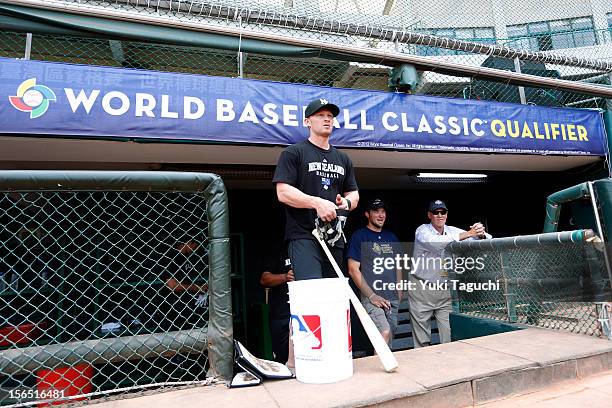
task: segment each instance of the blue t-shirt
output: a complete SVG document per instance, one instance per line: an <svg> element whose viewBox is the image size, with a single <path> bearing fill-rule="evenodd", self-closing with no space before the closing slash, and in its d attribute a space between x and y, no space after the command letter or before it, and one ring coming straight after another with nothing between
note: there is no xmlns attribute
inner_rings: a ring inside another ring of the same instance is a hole
<svg viewBox="0 0 612 408"><path fill-rule="evenodd" d="M370 230L367 226L355 231L351 237L348 249L348 257L356 261L360 262L360 269L363 277L372 290L377 294L389 300L397 300L397 291L385 289L382 283L397 283L397 270L395 260L395 256L402 253L398 238L390 231L382 230L380 233ZM391 268L385 268L385 259L393 257L394 261Z"/></svg>

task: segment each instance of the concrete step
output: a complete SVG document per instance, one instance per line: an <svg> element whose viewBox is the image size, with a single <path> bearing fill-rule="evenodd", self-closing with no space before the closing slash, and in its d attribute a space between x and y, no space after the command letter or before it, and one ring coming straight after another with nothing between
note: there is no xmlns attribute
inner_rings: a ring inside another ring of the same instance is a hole
<svg viewBox="0 0 612 408"><path fill-rule="evenodd" d="M477 406L479 408L546 408L569 407L609 408L612 404L612 370L607 372L587 377L583 379L558 383L551 387L524 395L511 397Z"/></svg>
<svg viewBox="0 0 612 408"><path fill-rule="evenodd" d="M354 374L350 379L332 384L304 384L295 380L267 381L262 386L230 390L223 386L211 386L177 391L125 400L102 403L99 408L134 408L144 406L194 408L202 405L251 407L358 407L369 406L425 408L461 408L485 403L540 390L565 381L574 381L596 374L612 370L612 342L581 335L542 329L531 328L501 334L394 353L400 365L395 373L385 373L376 356L354 360Z"/></svg>

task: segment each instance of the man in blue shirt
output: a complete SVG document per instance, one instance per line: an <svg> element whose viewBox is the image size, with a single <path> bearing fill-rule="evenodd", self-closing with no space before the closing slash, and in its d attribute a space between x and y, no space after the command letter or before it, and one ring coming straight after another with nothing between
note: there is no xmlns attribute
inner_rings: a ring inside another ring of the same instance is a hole
<svg viewBox="0 0 612 408"><path fill-rule="evenodd" d="M394 266L386 269L384 259L396 257L401 251L398 239L392 232L383 229L386 218L386 208L384 202L380 199L375 199L370 201L364 214L368 221L367 226L356 231L351 237L348 252L348 264L349 274L361 292L361 299L363 305L387 343L390 345L397 327L398 309L402 294L396 287L402 278L401 271L395 267L395 262L388 262Z"/></svg>

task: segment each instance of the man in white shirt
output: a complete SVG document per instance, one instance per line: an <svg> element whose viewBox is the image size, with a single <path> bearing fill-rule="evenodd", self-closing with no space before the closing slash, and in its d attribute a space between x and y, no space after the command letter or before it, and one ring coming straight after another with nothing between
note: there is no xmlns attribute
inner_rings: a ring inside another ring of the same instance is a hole
<svg viewBox="0 0 612 408"><path fill-rule="evenodd" d="M414 342L414 348L429 346L431 341L431 320L432 316L436 318L441 343L451 342L451 334L449 316L452 309L450 291L448 287L448 272L445 268L444 248L451 242L469 239L488 239L492 238L490 234L486 233L484 226L478 222L471 225L468 231L447 225L448 210L444 202L440 200L431 201L427 215L431 223L418 226L415 235L415 246L413 256L413 269L409 276L410 281L414 283L408 294Z"/></svg>

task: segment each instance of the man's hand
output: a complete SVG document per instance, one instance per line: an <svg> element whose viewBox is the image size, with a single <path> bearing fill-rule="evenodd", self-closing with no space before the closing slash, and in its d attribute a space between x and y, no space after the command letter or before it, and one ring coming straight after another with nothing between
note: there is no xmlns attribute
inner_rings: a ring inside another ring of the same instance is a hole
<svg viewBox="0 0 612 408"><path fill-rule="evenodd" d="M177 280L173 278L169 278L166 282L166 286L171 290L181 290L176 288L179 288L180 282Z"/></svg>
<svg viewBox="0 0 612 408"><path fill-rule="evenodd" d="M391 306L391 304L389 300L387 300L380 296L375 294L372 294L368 299L374 306L382 308L389 310Z"/></svg>
<svg viewBox="0 0 612 408"><path fill-rule="evenodd" d="M338 209L349 210L347 199L339 194L337 194L336 199L336 204L338 208Z"/></svg>
<svg viewBox="0 0 612 408"><path fill-rule="evenodd" d="M285 282L290 282L295 281L295 279L294 275L293 270L289 270L285 275Z"/></svg>
<svg viewBox="0 0 612 408"><path fill-rule="evenodd" d="M336 218L337 214L336 213L337 206L332 202L318 197L316 205L317 216L324 221L329 222Z"/></svg>
<svg viewBox="0 0 612 408"><path fill-rule="evenodd" d="M472 236L483 237L485 236L485 228L482 223L477 222L471 226L470 227L470 233Z"/></svg>
<svg viewBox="0 0 612 408"><path fill-rule="evenodd" d="M166 281L166 286L171 290L177 292L183 292L185 291L194 293L203 292L207 292L209 287L207 283L200 285L193 283L183 283L173 278L171 278Z"/></svg>

